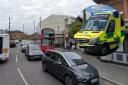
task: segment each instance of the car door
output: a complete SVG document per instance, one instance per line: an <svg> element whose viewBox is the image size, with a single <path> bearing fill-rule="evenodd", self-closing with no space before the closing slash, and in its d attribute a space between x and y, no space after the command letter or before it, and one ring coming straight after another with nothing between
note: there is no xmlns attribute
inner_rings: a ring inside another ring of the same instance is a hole
<svg viewBox="0 0 128 85"><path fill-rule="evenodd" d="M60 78L62 81L64 79L65 75L66 71L67 73L68 64L67 63L61 54L57 53L56 52L56 57L54 65L54 70L56 74L56 76Z"/></svg>
<svg viewBox="0 0 128 85"><path fill-rule="evenodd" d="M50 51L48 51L45 53L46 59L45 64L46 64L49 71L53 73L56 72L54 70L55 66L54 68L55 58L55 53Z"/></svg>

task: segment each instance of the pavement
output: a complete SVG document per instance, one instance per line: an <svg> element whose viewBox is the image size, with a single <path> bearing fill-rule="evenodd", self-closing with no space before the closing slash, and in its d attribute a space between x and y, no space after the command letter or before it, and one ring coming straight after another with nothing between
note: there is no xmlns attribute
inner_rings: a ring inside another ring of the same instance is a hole
<svg viewBox="0 0 128 85"><path fill-rule="evenodd" d="M41 65L41 61L28 61L25 56L24 53L21 53L21 48L22 47L18 46L15 48L11 48L10 57L8 61L9 62L1 63L0 66L0 85L65 85L62 82L55 77L49 73L43 72L42 69ZM100 85L115 85L117 84L113 84L113 83L102 78L100 80Z"/></svg>
<svg viewBox="0 0 128 85"><path fill-rule="evenodd" d="M128 85L128 66L124 66L111 63L102 62L99 60L98 60L96 56L89 55L87 54L83 54L83 50L78 48L76 49L78 50L72 50L74 51L81 55L83 57L90 63L98 69L101 79L102 78L111 82L113 82L113 84L118 85Z"/></svg>

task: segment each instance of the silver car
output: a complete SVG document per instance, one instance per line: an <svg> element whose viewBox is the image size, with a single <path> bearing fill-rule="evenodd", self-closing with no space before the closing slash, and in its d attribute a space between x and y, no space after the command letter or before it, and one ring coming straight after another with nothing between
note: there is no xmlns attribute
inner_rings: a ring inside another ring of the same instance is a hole
<svg viewBox="0 0 128 85"><path fill-rule="evenodd" d="M29 44L27 47L25 54L26 55L28 60L41 59L43 54L43 53L39 47L40 46L38 46L34 44Z"/></svg>

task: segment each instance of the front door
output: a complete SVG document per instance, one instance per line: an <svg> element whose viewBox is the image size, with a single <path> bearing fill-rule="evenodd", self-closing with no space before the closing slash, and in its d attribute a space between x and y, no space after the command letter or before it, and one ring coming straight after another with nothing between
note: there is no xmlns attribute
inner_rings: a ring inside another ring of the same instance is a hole
<svg viewBox="0 0 128 85"><path fill-rule="evenodd" d="M106 37L109 44L110 48L111 49L115 48L118 44L120 38L118 37L116 32L115 31L115 20L110 20L108 27L106 31Z"/></svg>

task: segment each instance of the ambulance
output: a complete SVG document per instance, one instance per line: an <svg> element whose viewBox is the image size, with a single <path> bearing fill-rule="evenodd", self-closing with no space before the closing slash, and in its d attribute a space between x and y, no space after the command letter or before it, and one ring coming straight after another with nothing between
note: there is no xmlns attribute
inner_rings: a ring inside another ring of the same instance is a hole
<svg viewBox="0 0 128 85"><path fill-rule="evenodd" d="M0 61L5 61L9 59L10 48L9 43L9 35L7 34L0 34Z"/></svg>
<svg viewBox="0 0 128 85"><path fill-rule="evenodd" d="M111 52L111 50L118 48L120 44L121 43L123 42L125 35L125 27L123 19L121 15L118 11L105 11L101 12L94 12L87 21L86 24L84 24L80 31L75 34L74 37L77 40L77 44L80 48L84 48L85 50L85 51L99 54L104 55L105 55Z"/></svg>

